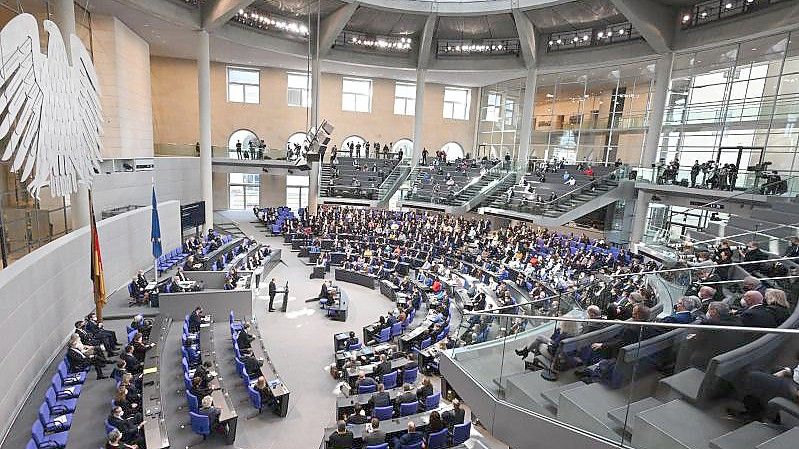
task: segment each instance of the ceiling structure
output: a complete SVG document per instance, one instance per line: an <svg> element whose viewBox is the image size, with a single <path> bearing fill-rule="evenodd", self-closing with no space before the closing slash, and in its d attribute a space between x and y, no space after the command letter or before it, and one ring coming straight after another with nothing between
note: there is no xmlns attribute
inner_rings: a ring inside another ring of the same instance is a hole
<svg viewBox="0 0 799 449"><path fill-rule="evenodd" d="M211 58L217 62L277 67L301 70L307 67L309 42L319 42L322 71L414 80L416 67L428 68L428 81L473 86L481 86L522 76L533 66L545 69L589 62L604 63L618 59L642 59L675 50L675 42L681 37L680 16L701 0L369 0L106 0L86 4L92 13L116 16L148 42L153 55L195 59L196 31L205 28L211 33ZM633 28L635 38L625 42L593 42L597 34L620 23ZM560 50L547 43L554 34L559 37L577 32L586 42L578 48ZM382 51L386 40L408 38L413 45L405 51ZM269 25L270 21L302 24L307 33L289 33ZM774 4L799 18L798 2L781 2ZM513 52L494 51L498 40L518 49ZM242 11L258 26L240 20ZM450 51L442 51L439 41L446 43ZM363 37L343 40L344 35ZM372 46L360 45L364 41Z"/></svg>

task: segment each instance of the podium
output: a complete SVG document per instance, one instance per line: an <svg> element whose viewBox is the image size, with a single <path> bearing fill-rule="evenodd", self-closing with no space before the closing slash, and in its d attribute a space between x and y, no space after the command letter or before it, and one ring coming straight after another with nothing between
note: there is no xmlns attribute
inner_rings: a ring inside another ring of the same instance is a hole
<svg viewBox="0 0 799 449"><path fill-rule="evenodd" d="M282 312L286 312L287 311L287 307L289 290L287 286L282 289L278 289L276 290L276 294L283 294L283 298L281 310Z"/></svg>

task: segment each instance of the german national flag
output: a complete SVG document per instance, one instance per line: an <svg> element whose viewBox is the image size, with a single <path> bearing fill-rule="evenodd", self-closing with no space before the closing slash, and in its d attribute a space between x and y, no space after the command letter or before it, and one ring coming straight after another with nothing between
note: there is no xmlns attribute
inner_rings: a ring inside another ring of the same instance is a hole
<svg viewBox="0 0 799 449"><path fill-rule="evenodd" d="M94 296L94 300L96 308L97 319L102 321L102 310L106 302L106 292L99 238L93 207L93 203L91 190L89 190L89 202L91 245L91 264L90 277L93 284Z"/></svg>

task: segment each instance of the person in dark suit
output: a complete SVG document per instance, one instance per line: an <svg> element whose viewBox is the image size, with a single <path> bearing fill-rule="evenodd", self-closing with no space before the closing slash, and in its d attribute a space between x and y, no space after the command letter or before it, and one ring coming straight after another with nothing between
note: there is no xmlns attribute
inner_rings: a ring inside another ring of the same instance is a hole
<svg viewBox="0 0 799 449"><path fill-rule="evenodd" d="M359 343L359 340L354 331L350 331L349 334L348 338L346 342L345 348L348 348Z"/></svg>
<svg viewBox="0 0 799 449"><path fill-rule="evenodd" d="M269 305L268 309L269 313L274 311L273 305L275 296L276 296L276 287L275 278L272 278L269 284L268 290L269 296Z"/></svg>
<svg viewBox="0 0 799 449"><path fill-rule="evenodd" d="M218 407L214 406L212 396L204 396L201 401L201 405L199 409L199 414L208 416L209 419L210 429L214 431L224 431L224 425L219 422L219 417L222 410Z"/></svg>
<svg viewBox="0 0 799 449"><path fill-rule="evenodd" d="M418 400L416 395L414 392L411 384L406 383L402 386L403 391L396 399L395 407L398 412L402 404L409 403L417 402Z"/></svg>
<svg viewBox="0 0 799 449"><path fill-rule="evenodd" d="M399 437L394 438L393 443L393 447L396 449L401 449L401 448L414 445L424 441L424 435L421 433L416 431L416 427L414 421L409 421L407 425L407 432L403 434Z"/></svg>
<svg viewBox="0 0 799 449"><path fill-rule="evenodd" d="M347 424L364 424L368 422L368 419L361 405L356 403L354 407L354 411L353 414L349 415L346 420Z"/></svg>
<svg viewBox="0 0 799 449"><path fill-rule="evenodd" d="M591 345L592 350L597 353L601 358L606 359L614 358L620 349L627 345L638 341L640 336L641 340L647 339L655 335L659 332L656 328L649 326L645 326L641 328L637 326L624 326L624 328L618 336L604 342L598 342ZM642 304L637 304L633 307L632 314L633 321L648 321L650 313L650 309L646 306Z"/></svg>
<svg viewBox="0 0 799 449"><path fill-rule="evenodd" d="M694 302L686 297L681 297L676 301L674 312L670 315L663 318L660 321L664 323L688 324L694 321L694 317L691 309L693 308Z"/></svg>
<svg viewBox="0 0 799 449"><path fill-rule="evenodd" d="M89 334L93 336L105 345L106 349L116 349L119 345L115 332L103 329L102 323L98 323L96 313L92 312L85 318L85 328Z"/></svg>
<svg viewBox="0 0 799 449"><path fill-rule="evenodd" d="M352 432L346 428L346 421L340 420L337 425L337 430L332 434L330 436L328 440L328 448L333 449L352 449L354 442L354 437Z"/></svg>
<svg viewBox="0 0 799 449"><path fill-rule="evenodd" d="M377 391L371 396L368 402L369 408L373 409L376 407L385 407L391 405L391 398L389 393L384 391L385 389L384 384L380 383L377 387Z"/></svg>
<svg viewBox="0 0 799 449"><path fill-rule="evenodd" d="M105 449L138 449L138 446L130 445L122 441L122 433L118 429L114 428L107 434L107 441L105 445Z"/></svg>
<svg viewBox="0 0 799 449"><path fill-rule="evenodd" d="M355 384L356 389L362 386L376 386L376 380L370 377L367 377L364 371L360 371L358 374L358 378Z"/></svg>
<svg viewBox="0 0 799 449"><path fill-rule="evenodd" d="M127 371L133 374L140 374L143 369L141 362L135 357L134 353L134 348L131 344L125 347L125 352L119 357L126 362L126 367Z"/></svg>
<svg viewBox="0 0 799 449"><path fill-rule="evenodd" d="M245 370L250 378L256 378L261 376L261 367L263 362L255 358L254 356L247 352L242 352L241 360L245 367Z"/></svg>
<svg viewBox="0 0 799 449"><path fill-rule="evenodd" d="M326 298L324 299L328 298L328 296L329 284L332 282L328 280L327 282L323 282L319 295L319 299Z"/></svg>
<svg viewBox="0 0 799 449"><path fill-rule="evenodd" d="M143 363L146 355L146 351L155 346L155 343L144 343L143 339L143 335L139 332L137 332L134 337L130 345L133 346L133 354L139 362Z"/></svg>
<svg viewBox="0 0 799 449"><path fill-rule="evenodd" d="M108 418L108 423L119 431L122 435L122 442L133 445L142 445L143 441L141 430L145 424L141 421L137 422L135 417L126 417L121 406L115 406Z"/></svg>
<svg viewBox="0 0 799 449"><path fill-rule="evenodd" d="M450 427L457 425L463 424L465 420L465 411L461 407L460 401L457 398L452 400L453 409L445 412L442 416L443 421Z"/></svg>
<svg viewBox="0 0 799 449"><path fill-rule="evenodd" d="M238 335L236 340L240 350L249 349L251 348L251 342L256 338L247 332L250 328L250 323L245 323L241 331L239 331Z"/></svg>
<svg viewBox="0 0 799 449"><path fill-rule="evenodd" d="M150 333L152 328L152 324L153 324L151 320L147 320L140 314L135 316L130 326L131 328L136 330L144 336L145 338L149 338Z"/></svg>
<svg viewBox="0 0 799 449"><path fill-rule="evenodd" d="M416 392L417 397L422 406L424 406L427 397L435 393L431 382L429 378L425 376L422 380L420 385Z"/></svg>
<svg viewBox="0 0 799 449"><path fill-rule="evenodd" d="M107 377L104 374L102 369L105 363L97 358L96 356L89 357L83 352L73 343L67 351L67 359L73 372L81 371L90 366L94 366L97 375L97 379L103 379Z"/></svg>
<svg viewBox="0 0 799 449"><path fill-rule="evenodd" d="M727 408L727 413L736 417L754 421L759 421L763 419L768 403L771 399L779 397L787 399L794 404L799 404L799 384L795 381L799 373L799 368L785 367L772 374L766 372L754 371L747 374L742 385L744 411L739 411Z"/></svg>
<svg viewBox="0 0 799 449"><path fill-rule="evenodd" d="M379 428L380 422L377 418L372 418L370 422L370 426L366 430L362 437L364 447L375 446L380 445L386 442L386 433Z"/></svg>
<svg viewBox="0 0 799 449"><path fill-rule="evenodd" d="M375 367L374 374L381 377L392 372L391 362L386 358L385 354L380 354L380 363Z"/></svg>
<svg viewBox="0 0 799 449"><path fill-rule="evenodd" d="M202 308L198 306L194 310L189 316L188 331L191 333L196 333L200 331L200 326L204 317L202 313Z"/></svg>
<svg viewBox="0 0 799 449"><path fill-rule="evenodd" d="M741 322L743 326L753 327L774 328L778 326L776 318L763 304L763 295L759 292L755 290L751 290L744 293L741 299L741 305L744 309L740 314Z"/></svg>

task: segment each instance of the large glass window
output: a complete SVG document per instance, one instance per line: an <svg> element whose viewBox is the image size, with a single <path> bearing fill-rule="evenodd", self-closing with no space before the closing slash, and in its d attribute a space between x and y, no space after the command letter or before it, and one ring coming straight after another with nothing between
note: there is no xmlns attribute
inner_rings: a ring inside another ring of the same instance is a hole
<svg viewBox="0 0 799 449"><path fill-rule="evenodd" d="M784 33L700 51L675 55L659 148L659 157L670 161L677 157L683 167L689 167L697 161L701 163L712 161L722 164L733 163L742 171L761 162L772 162L768 169L786 172L794 170L797 165L796 156L799 133L796 125L799 118L799 80L796 73L799 69L799 50L796 42L799 38L799 32L789 35Z"/></svg>
<svg viewBox="0 0 799 449"><path fill-rule="evenodd" d="M450 119L466 120L469 118L469 114L471 91L470 89L445 86L444 94L443 113L443 117Z"/></svg>
<svg viewBox="0 0 799 449"><path fill-rule="evenodd" d="M371 112L372 81L368 79L352 78L344 77L342 87L342 110L354 112Z"/></svg>
<svg viewBox="0 0 799 449"><path fill-rule="evenodd" d="M413 116L415 113L415 106L416 86L414 83L396 82L395 87L394 115L404 115Z"/></svg>
<svg viewBox="0 0 799 449"><path fill-rule="evenodd" d="M259 74L259 70L255 69L249 69L234 67L227 67L228 102L249 103L255 104L259 103L259 87L260 83Z"/></svg>
<svg viewBox="0 0 799 449"><path fill-rule="evenodd" d="M479 110L481 120L478 124L478 135L477 158L486 157L495 158L499 155L510 154L515 158L518 151L519 139L517 132L521 114L519 108L524 94L525 78L507 81L484 87Z"/></svg>
<svg viewBox="0 0 799 449"><path fill-rule="evenodd" d="M229 173L229 209L243 210L250 209L259 205L260 199L260 175L256 174Z"/></svg>
<svg viewBox="0 0 799 449"><path fill-rule="evenodd" d="M249 130L244 129L240 129L231 134L228 145L228 154L230 158L242 158L242 153L238 152L237 148L243 150L241 151L249 150L251 142L256 149L260 144L260 142L256 134Z"/></svg>
<svg viewBox="0 0 799 449"><path fill-rule="evenodd" d="M305 73L295 73L289 72L287 75L287 102L288 106L304 107L308 108L311 102L310 97L310 76Z"/></svg>
<svg viewBox="0 0 799 449"><path fill-rule="evenodd" d="M295 211L308 206L309 184L310 181L308 176L288 175L286 179L286 206Z"/></svg>

